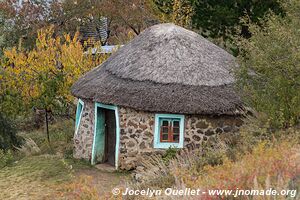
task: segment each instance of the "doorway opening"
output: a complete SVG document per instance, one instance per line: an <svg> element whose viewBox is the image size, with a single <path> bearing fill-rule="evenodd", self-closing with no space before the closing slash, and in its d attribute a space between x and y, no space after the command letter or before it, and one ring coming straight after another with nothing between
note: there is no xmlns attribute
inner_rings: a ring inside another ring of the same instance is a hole
<svg viewBox="0 0 300 200"><path fill-rule="evenodd" d="M94 139L92 155L92 164L98 164L102 163L108 164L112 166L116 166L116 158L117 130L117 109L113 106L103 105L96 103L95 110L95 126Z"/></svg>

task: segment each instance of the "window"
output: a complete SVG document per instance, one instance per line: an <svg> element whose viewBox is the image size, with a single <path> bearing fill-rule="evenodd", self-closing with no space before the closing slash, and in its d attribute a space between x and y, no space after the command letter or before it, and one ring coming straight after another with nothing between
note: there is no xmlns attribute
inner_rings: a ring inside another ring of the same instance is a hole
<svg viewBox="0 0 300 200"><path fill-rule="evenodd" d="M182 115L166 114L156 114L155 117L155 125L154 144L154 148L170 148L168 147L182 148L183 146L184 132L184 116Z"/></svg>
<svg viewBox="0 0 300 200"><path fill-rule="evenodd" d="M79 126L81 119L83 109L84 105L84 102L83 101L79 99L78 101L76 113L75 129L75 133L77 134L79 127Z"/></svg>

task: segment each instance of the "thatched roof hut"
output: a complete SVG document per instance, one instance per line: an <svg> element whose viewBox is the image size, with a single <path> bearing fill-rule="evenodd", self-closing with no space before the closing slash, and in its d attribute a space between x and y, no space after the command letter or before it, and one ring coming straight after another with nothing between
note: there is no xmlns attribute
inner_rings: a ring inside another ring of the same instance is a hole
<svg viewBox="0 0 300 200"><path fill-rule="evenodd" d="M167 23L153 26L147 29L129 43L121 48L109 58L106 62L89 72L76 82L72 89L72 93L78 97L108 104L123 106L146 111L191 114L218 115L224 114L229 115L237 114L242 105L240 98L233 89L234 78L232 69L235 65L235 58L224 50L210 42L198 34L175 25Z"/></svg>
<svg viewBox="0 0 300 200"><path fill-rule="evenodd" d="M111 55L109 59L101 65L86 74L76 82L72 88L72 93L79 98L76 119L76 129L74 137L74 157L90 159L92 164L101 163L108 163L120 169L130 169L134 168L151 153L158 153L170 148L198 148L216 135L231 132L235 132L242 123L240 114L243 107L241 100L233 88L234 81L233 70L236 66L234 57L222 49L195 33L173 24L159 24L147 29L129 43Z"/></svg>

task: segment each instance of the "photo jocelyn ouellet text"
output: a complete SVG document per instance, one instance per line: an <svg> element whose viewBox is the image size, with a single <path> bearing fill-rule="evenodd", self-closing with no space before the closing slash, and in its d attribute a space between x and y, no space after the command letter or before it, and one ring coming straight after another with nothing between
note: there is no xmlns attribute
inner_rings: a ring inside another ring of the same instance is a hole
<svg viewBox="0 0 300 200"><path fill-rule="evenodd" d="M214 196L231 196L235 197L242 196L283 196L290 197L294 198L296 196L297 192L296 190L284 190L278 191L272 188L264 190L245 190L241 189L231 190L205 190L188 188L182 189L171 188L161 189L154 190L149 188L140 190L127 188L123 189L118 188L114 188L112 191L113 195L132 196L144 196L148 197L161 196L199 196L203 195Z"/></svg>

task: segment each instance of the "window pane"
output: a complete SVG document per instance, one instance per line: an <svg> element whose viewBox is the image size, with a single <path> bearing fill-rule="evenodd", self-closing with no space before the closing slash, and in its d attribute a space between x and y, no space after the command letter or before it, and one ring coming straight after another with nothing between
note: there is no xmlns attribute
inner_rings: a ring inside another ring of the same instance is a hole
<svg viewBox="0 0 300 200"><path fill-rule="evenodd" d="M179 127L179 121L173 121L173 126L175 127Z"/></svg>
<svg viewBox="0 0 300 200"><path fill-rule="evenodd" d="M168 135L168 127L162 127L162 133L167 133Z"/></svg>
<svg viewBox="0 0 300 200"><path fill-rule="evenodd" d="M175 134L179 134L179 128L173 127L173 133Z"/></svg>
<svg viewBox="0 0 300 200"><path fill-rule="evenodd" d="M174 134L173 137L174 142L177 142L178 144L179 140L179 134L177 135Z"/></svg>
<svg viewBox="0 0 300 200"><path fill-rule="evenodd" d="M169 122L165 120L162 121L162 126L169 126Z"/></svg>
<svg viewBox="0 0 300 200"><path fill-rule="evenodd" d="M168 134L162 134L162 140L164 141L168 141Z"/></svg>

